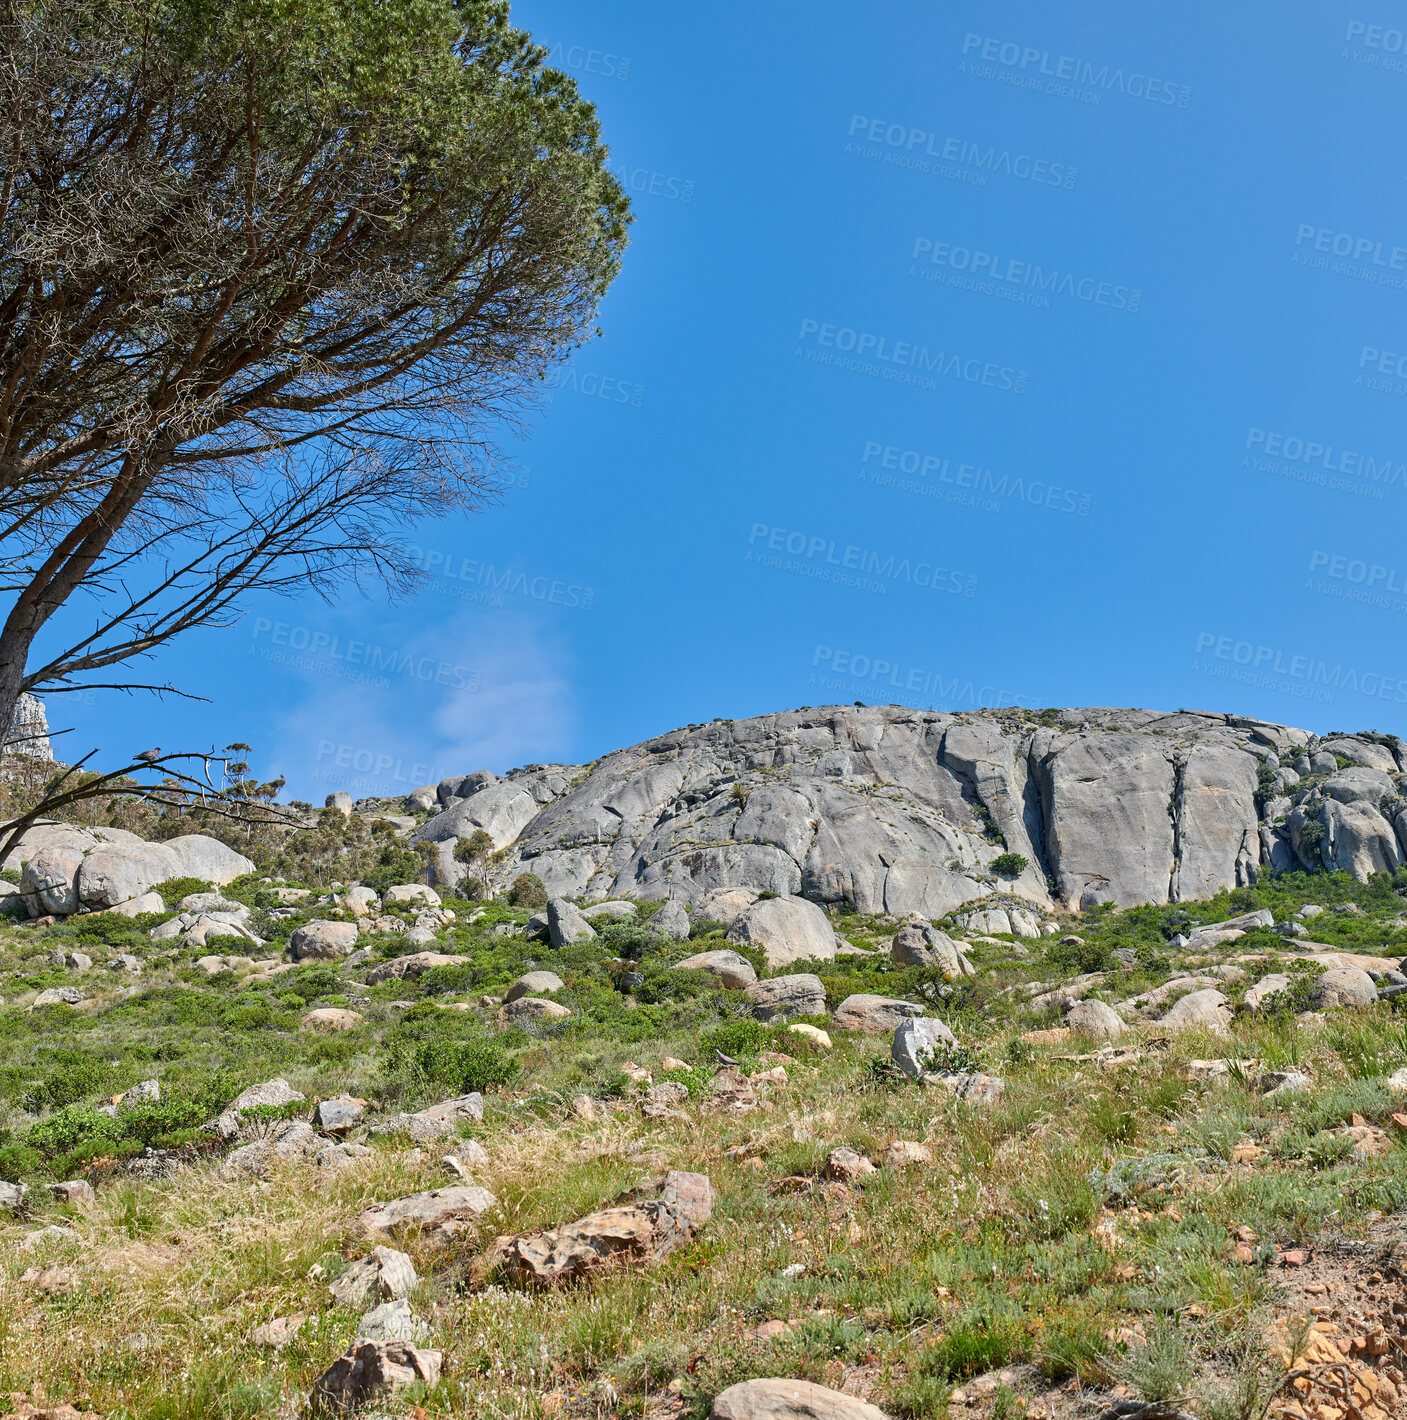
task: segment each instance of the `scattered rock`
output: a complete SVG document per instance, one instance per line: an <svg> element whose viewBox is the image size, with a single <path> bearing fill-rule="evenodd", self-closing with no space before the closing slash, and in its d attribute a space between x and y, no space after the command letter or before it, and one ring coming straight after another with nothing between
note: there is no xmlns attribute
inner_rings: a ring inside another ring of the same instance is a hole
<svg viewBox="0 0 1407 1420"><path fill-rule="evenodd" d="M289 939L289 949L293 961L336 960L349 954L355 947L358 934L355 923L320 920L305 923L296 928Z"/></svg>
<svg viewBox="0 0 1407 1420"><path fill-rule="evenodd" d="M438 1383L443 1359L441 1351L420 1348L403 1340L380 1341L358 1338L316 1382L310 1397L310 1408L313 1416L350 1414L380 1396L403 1390L418 1381L431 1389Z"/></svg>
<svg viewBox="0 0 1407 1420"><path fill-rule="evenodd" d="M746 987L746 993L753 1004L753 1015L762 1021L779 1021L788 1017L825 1014L825 989L819 978L812 974L796 974L758 981Z"/></svg>
<svg viewBox="0 0 1407 1420"><path fill-rule="evenodd" d="M375 985L391 979L416 980L427 971L436 967L465 965L471 960L468 956L456 954L445 954L427 951L396 958L378 965L367 974L368 984Z"/></svg>
<svg viewBox="0 0 1407 1420"><path fill-rule="evenodd" d="M916 1079L923 1078L931 1067L930 1062L933 1054L939 1047L956 1045L956 1041L948 1027L937 1018L921 1018L904 1021L895 1029L891 1049L891 1060L905 1074Z"/></svg>
<svg viewBox="0 0 1407 1420"><path fill-rule="evenodd" d="M1220 991L1209 988L1195 991L1179 999L1158 1023L1165 1029L1175 1031L1201 1028L1218 1035L1227 1035L1232 1013L1228 1000Z"/></svg>
<svg viewBox="0 0 1407 1420"><path fill-rule="evenodd" d="M709 1106L736 1112L746 1112L757 1107L757 1096L752 1084L737 1066L723 1065L716 1070L710 1083Z"/></svg>
<svg viewBox="0 0 1407 1420"><path fill-rule="evenodd" d="M407 1299L399 1298L385 1302L364 1314L357 1327L358 1337L376 1341L398 1340L419 1343L429 1340L430 1327L414 1315Z"/></svg>
<svg viewBox="0 0 1407 1420"><path fill-rule="evenodd" d="M832 1048L832 1041L828 1033L819 1027L808 1023L794 1023L785 1027L788 1031L803 1037L824 1049Z"/></svg>
<svg viewBox="0 0 1407 1420"><path fill-rule="evenodd" d="M911 921L891 941L891 958L896 965L937 968L950 980L974 974L974 968L956 942L931 924Z"/></svg>
<svg viewBox="0 0 1407 1420"><path fill-rule="evenodd" d="M420 884L402 884L388 887L382 897L383 904L399 904L422 903L430 907L439 907L442 899L433 888Z"/></svg>
<svg viewBox="0 0 1407 1420"><path fill-rule="evenodd" d="M90 1183L84 1180L71 1180L49 1185L49 1190L58 1202L82 1208L96 1204L96 1194Z"/></svg>
<svg viewBox="0 0 1407 1420"><path fill-rule="evenodd" d="M1247 989L1243 999L1246 1010L1257 1011L1261 1009L1276 996L1286 994L1290 989L1290 981L1288 975L1281 973L1270 973L1260 978L1254 985Z"/></svg>
<svg viewBox="0 0 1407 1420"><path fill-rule="evenodd" d="M571 1010L560 1003L540 997L528 997L524 996L511 1001L503 1006L499 1013L501 1020L508 1024L521 1023L531 1021L549 1021L567 1019L573 1014Z"/></svg>
<svg viewBox="0 0 1407 1420"><path fill-rule="evenodd" d="M904 1168L914 1166L932 1166L935 1162L932 1152L926 1145L913 1141L898 1140L891 1143L884 1151L883 1160L885 1166L892 1168Z"/></svg>
<svg viewBox="0 0 1407 1420"><path fill-rule="evenodd" d="M308 1313L298 1312L290 1315L275 1318L254 1328L250 1336L251 1345L262 1348L278 1350L290 1344L297 1336L299 1332L308 1319Z"/></svg>
<svg viewBox="0 0 1407 1420"><path fill-rule="evenodd" d="M1336 967L1326 971L1314 981L1311 987L1311 1000L1314 1006L1320 1009L1339 1007L1358 1007L1373 1004L1377 999L1377 988L1370 975L1359 967Z"/></svg>
<svg viewBox="0 0 1407 1420"><path fill-rule="evenodd" d="M84 992L79 988L71 986L61 986L44 990L37 995L31 1004L32 1009L61 1004L75 1007L86 999Z"/></svg>
<svg viewBox="0 0 1407 1420"><path fill-rule="evenodd" d="M343 1008L324 1007L311 1010L300 1019L300 1030L317 1030L339 1032L354 1029L365 1023L366 1018L359 1012Z"/></svg>
<svg viewBox="0 0 1407 1420"><path fill-rule="evenodd" d="M765 1378L750 1380L727 1388L714 1399L709 1420L888 1420L887 1415L876 1407L853 1396L802 1380Z"/></svg>
<svg viewBox="0 0 1407 1420"><path fill-rule="evenodd" d="M742 990L757 981L757 974L751 963L739 953L730 949L720 949L694 954L675 964L678 969L702 970L714 975L725 989Z"/></svg>
<svg viewBox="0 0 1407 1420"><path fill-rule="evenodd" d="M549 942L557 949L595 938L597 934L580 910L565 898L557 897L550 900L547 909Z"/></svg>
<svg viewBox="0 0 1407 1420"><path fill-rule="evenodd" d="M425 1191L364 1209L353 1222L353 1231L367 1238L389 1235L401 1230L422 1232L436 1242L448 1241L483 1212L495 1204L495 1197L485 1189L475 1186L455 1186L447 1188Z"/></svg>
<svg viewBox="0 0 1407 1420"><path fill-rule="evenodd" d="M838 1005L833 1017L833 1024L838 1027L867 1034L888 1034L904 1020L922 1016L925 1007L913 1002L862 993L849 996Z"/></svg>
<svg viewBox="0 0 1407 1420"><path fill-rule="evenodd" d="M325 1132L333 1135L344 1134L360 1123L364 1116L364 1101L343 1095L335 1098L322 1101L316 1106L315 1115L317 1126Z"/></svg>
<svg viewBox="0 0 1407 1420"><path fill-rule="evenodd" d="M564 988L565 983L557 974L546 970L535 970L522 975L510 985L504 997L505 1003L512 1003L523 997L531 994L556 992Z"/></svg>
<svg viewBox="0 0 1407 1420"><path fill-rule="evenodd" d="M19 1283L38 1296L54 1298L68 1295L74 1290L75 1278L71 1270L56 1263L50 1263L42 1268L30 1267L19 1276Z"/></svg>
<svg viewBox="0 0 1407 1420"><path fill-rule="evenodd" d="M377 1246L368 1256L353 1263L328 1287L333 1299L341 1305L354 1309L366 1308L375 1302L407 1297L420 1280L408 1254L383 1246Z"/></svg>
<svg viewBox="0 0 1407 1420"><path fill-rule="evenodd" d="M851 1148L842 1146L831 1150L827 1156L825 1167L826 1176L848 1183L853 1183L865 1176L876 1173L876 1168L871 1161Z"/></svg>
<svg viewBox="0 0 1407 1420"><path fill-rule="evenodd" d="M516 1279L545 1285L584 1276L611 1264L654 1263L691 1240L707 1222L712 1213L713 1193L706 1175L671 1171L655 1184L629 1195L617 1205L553 1229L501 1238L494 1243L490 1257Z"/></svg>
<svg viewBox="0 0 1407 1420"><path fill-rule="evenodd" d="M1065 1023L1071 1030L1102 1039L1113 1040L1121 1037L1126 1028L1122 1019L1110 1005L1102 1001L1090 999L1083 999L1072 1003L1065 1015Z"/></svg>

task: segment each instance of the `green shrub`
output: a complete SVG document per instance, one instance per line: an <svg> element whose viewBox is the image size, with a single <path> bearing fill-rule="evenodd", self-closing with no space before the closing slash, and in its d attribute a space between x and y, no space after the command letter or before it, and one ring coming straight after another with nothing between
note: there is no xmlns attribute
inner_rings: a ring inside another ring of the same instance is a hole
<svg viewBox="0 0 1407 1420"><path fill-rule="evenodd" d="M151 890L159 894L169 909L176 907L182 898L197 893L208 893L217 891L211 883L191 877L182 877L165 881L154 886Z"/></svg>
<svg viewBox="0 0 1407 1420"><path fill-rule="evenodd" d="M456 861L464 863L478 862L492 855L494 851L494 843L492 838L486 831L479 829L466 839L459 839L453 851L453 856Z"/></svg>
<svg viewBox="0 0 1407 1420"><path fill-rule="evenodd" d="M1045 949L1046 960L1054 967L1071 974L1083 974L1113 969L1117 960L1112 957L1109 945L1096 941L1087 941L1079 943L1063 943L1054 938L1048 939Z"/></svg>
<svg viewBox="0 0 1407 1420"><path fill-rule="evenodd" d="M381 851L375 865L360 875L361 884L381 894L393 886L420 881L425 867L425 859L421 853L393 844L388 844Z"/></svg>
<svg viewBox="0 0 1407 1420"><path fill-rule="evenodd" d="M507 1082L517 1071L517 1062L496 1040L486 1036L477 1036L464 1039L433 1039L420 1043L414 1054L414 1068L422 1079L446 1085L457 1095L486 1090Z"/></svg>
<svg viewBox="0 0 1407 1420"><path fill-rule="evenodd" d="M539 911L547 906L548 898L546 888L539 876L531 872L527 872L516 877L509 889L508 897L511 904L516 907L531 912Z"/></svg>
<svg viewBox="0 0 1407 1420"><path fill-rule="evenodd" d="M995 858L990 865L993 872L999 876L1010 878L1016 878L1024 871L1029 864L1029 860L1021 854L1013 852L1006 852Z"/></svg>

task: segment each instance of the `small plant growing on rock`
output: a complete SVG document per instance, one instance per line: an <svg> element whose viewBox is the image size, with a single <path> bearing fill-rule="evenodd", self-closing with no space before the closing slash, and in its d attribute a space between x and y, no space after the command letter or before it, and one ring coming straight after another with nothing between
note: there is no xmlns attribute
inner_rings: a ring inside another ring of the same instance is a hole
<svg viewBox="0 0 1407 1420"><path fill-rule="evenodd" d="M991 865L992 871L999 876L1009 878L1016 878L1024 871L1029 864L1029 860L1021 854L1013 852L1006 852L995 858Z"/></svg>

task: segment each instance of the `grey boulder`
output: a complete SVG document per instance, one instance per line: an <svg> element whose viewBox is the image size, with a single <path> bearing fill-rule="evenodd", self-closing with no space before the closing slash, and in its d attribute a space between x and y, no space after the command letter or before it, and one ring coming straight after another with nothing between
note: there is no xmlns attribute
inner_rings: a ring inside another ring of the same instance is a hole
<svg viewBox="0 0 1407 1420"><path fill-rule="evenodd" d="M832 1023L837 1027L867 1034L888 1034L906 1019L923 1016L924 1007L913 1002L862 993L846 997L835 1010Z"/></svg>
<svg viewBox="0 0 1407 1420"><path fill-rule="evenodd" d="M835 933L825 912L815 904L799 897L775 897L758 901L741 913L726 933L728 941L762 950L769 969L776 970L798 961L834 959L836 952Z"/></svg>
<svg viewBox="0 0 1407 1420"><path fill-rule="evenodd" d="M891 1060L904 1074L919 1080L931 1071L934 1052L942 1047L955 1045L956 1041L951 1031L940 1019L924 1017L902 1021L895 1029L891 1047Z"/></svg>
<svg viewBox="0 0 1407 1420"><path fill-rule="evenodd" d="M795 974L755 982L746 987L746 993L752 1004L753 1015L762 1021L779 1021L800 1016L822 1015L825 1011L825 989L819 978L812 974Z"/></svg>
<svg viewBox="0 0 1407 1420"><path fill-rule="evenodd" d="M290 955L294 961L318 961L335 960L345 956L355 949L358 933L356 923L325 920L318 920L303 924L294 930L289 940Z"/></svg>
<svg viewBox="0 0 1407 1420"><path fill-rule="evenodd" d="M1315 980L1311 989L1311 1000L1316 1008L1323 1009L1338 1007L1359 1007L1373 1004L1377 999L1377 987L1367 972L1355 967L1338 967L1327 970Z"/></svg>
<svg viewBox="0 0 1407 1420"><path fill-rule="evenodd" d="M597 934L580 910L565 898L558 897L549 901L547 910L549 939L552 947L558 949L595 938Z"/></svg>
<svg viewBox="0 0 1407 1420"><path fill-rule="evenodd" d="M742 990L757 981L756 971L750 962L738 952L728 949L718 949L692 955L675 964L678 969L702 970L714 975L725 989Z"/></svg>
<svg viewBox="0 0 1407 1420"><path fill-rule="evenodd" d="M936 968L949 980L974 973L974 968L954 940L930 924L914 922L904 926L891 942L891 958L896 965Z"/></svg>

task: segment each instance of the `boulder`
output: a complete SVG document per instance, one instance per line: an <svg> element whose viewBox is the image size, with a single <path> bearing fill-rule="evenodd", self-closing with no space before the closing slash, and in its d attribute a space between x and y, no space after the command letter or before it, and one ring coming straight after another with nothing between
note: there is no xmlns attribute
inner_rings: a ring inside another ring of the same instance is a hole
<svg viewBox="0 0 1407 1420"><path fill-rule="evenodd" d="M563 989L565 984L561 978L553 972L544 970L534 970L521 976L510 985L504 997L505 1003L512 1003L525 996L535 993L551 993Z"/></svg>
<svg viewBox="0 0 1407 1420"><path fill-rule="evenodd" d="M166 905L160 894L150 890L129 901L117 904L111 910L120 916L135 917L151 913L162 913L166 911Z"/></svg>
<svg viewBox="0 0 1407 1420"><path fill-rule="evenodd" d="M435 809L438 805L437 787L433 785L421 787L411 792L403 801L403 808L409 813L421 812Z"/></svg>
<svg viewBox="0 0 1407 1420"><path fill-rule="evenodd" d="M216 1134L227 1141L236 1137L239 1127L239 1116L242 1112L260 1107L278 1108L291 1103L301 1102L306 1098L302 1093L292 1088L285 1079L280 1077L253 1085L240 1092L215 1122L213 1127Z"/></svg>
<svg viewBox="0 0 1407 1420"><path fill-rule="evenodd" d="M378 1246L367 1256L351 1264L328 1288L333 1298L339 1305L360 1310L382 1301L407 1297L418 1284L419 1279L411 1259L407 1254L385 1246Z"/></svg>
<svg viewBox="0 0 1407 1420"><path fill-rule="evenodd" d="M530 997L524 996L504 1005L499 1013L501 1019L507 1024L564 1020L572 1016L572 1011L562 1004L542 997Z"/></svg>
<svg viewBox="0 0 1407 1420"><path fill-rule="evenodd" d="M380 1397L394 1394L418 1382L431 1389L438 1384L443 1360L441 1351L420 1348L404 1340L380 1341L359 1337L316 1381L308 1403L313 1417L350 1415Z"/></svg>
<svg viewBox="0 0 1407 1420"><path fill-rule="evenodd" d="M884 1151L883 1160L885 1166L891 1168L903 1168L913 1166L932 1167L936 1162L932 1151L924 1144L913 1141L898 1140L891 1143Z"/></svg>
<svg viewBox="0 0 1407 1420"><path fill-rule="evenodd" d="M844 998L833 1015L833 1024L838 1027L867 1034L888 1034L906 1019L922 1016L925 1008L913 1002L861 993Z"/></svg>
<svg viewBox="0 0 1407 1420"><path fill-rule="evenodd" d="M1244 1003L1247 1010L1257 1011L1275 997L1287 993L1291 987L1288 975L1281 973L1271 973L1262 977L1245 992Z"/></svg>
<svg viewBox="0 0 1407 1420"><path fill-rule="evenodd" d="M408 1299L400 1298L384 1302L364 1314L357 1326L357 1337L375 1341L401 1340L420 1344L429 1338L431 1328L413 1314Z"/></svg>
<svg viewBox="0 0 1407 1420"><path fill-rule="evenodd" d="M558 897L550 900L547 907L549 940L553 948L559 949L581 941L594 939L597 934L580 911L570 902L564 898Z"/></svg>
<svg viewBox="0 0 1407 1420"><path fill-rule="evenodd" d="M671 899L647 921L649 928L667 940L684 941L689 938L691 924L689 916L682 903Z"/></svg>
<svg viewBox="0 0 1407 1420"><path fill-rule="evenodd" d="M615 1206L543 1232L521 1234L496 1240L489 1257L517 1280L549 1285L585 1276L608 1266L632 1263L653 1264L690 1241L712 1216L713 1194L708 1177L698 1173L670 1172L654 1184L625 1196Z"/></svg>
<svg viewBox="0 0 1407 1420"><path fill-rule="evenodd" d="M776 970L798 961L834 959L836 951L835 933L825 912L815 904L799 897L775 897L758 901L741 913L726 933L728 941L762 950L769 969Z"/></svg>
<svg viewBox="0 0 1407 1420"><path fill-rule="evenodd" d="M1226 998L1219 990L1208 988L1194 991L1178 1000L1158 1022L1165 1030L1176 1031L1201 1028L1219 1035L1226 1035L1233 1011Z"/></svg>
<svg viewBox="0 0 1407 1420"><path fill-rule="evenodd" d="M145 894L157 883L184 876L196 876L186 872L181 858L169 844L144 843L139 845L121 845L97 848L85 857L78 873L77 892L83 904L94 911L107 909Z"/></svg>
<svg viewBox="0 0 1407 1420"><path fill-rule="evenodd" d="M592 904L582 909L583 915L589 920L597 918L620 920L633 920L639 911L634 903L623 900L608 900Z"/></svg>
<svg viewBox="0 0 1407 1420"><path fill-rule="evenodd" d="M363 1101L346 1096L320 1101L315 1110L315 1119L318 1128L332 1135L344 1134L358 1125L364 1117Z"/></svg>
<svg viewBox="0 0 1407 1420"><path fill-rule="evenodd" d="M358 1214L353 1223L353 1231L364 1237L388 1236L400 1232L418 1232L435 1242L447 1242L496 1202L493 1195L481 1187L467 1185L425 1191L387 1202L372 1205Z"/></svg>
<svg viewBox="0 0 1407 1420"><path fill-rule="evenodd" d="M68 985L46 989L38 994L31 1004L31 1009L61 1004L75 1007L86 999L83 990Z"/></svg>
<svg viewBox="0 0 1407 1420"><path fill-rule="evenodd" d="M766 1378L746 1381L729 1387L714 1398L709 1420L889 1420L884 1411L854 1396L803 1380Z"/></svg>
<svg viewBox="0 0 1407 1420"><path fill-rule="evenodd" d="M867 1158L849 1147L841 1146L830 1151L827 1156L824 1172L830 1178L849 1183L856 1183L862 1178L877 1172L873 1163Z"/></svg>
<svg viewBox="0 0 1407 1420"><path fill-rule="evenodd" d="M295 962L335 960L345 956L355 949L358 933L355 923L324 920L318 920L305 923L296 928L289 939L290 955Z"/></svg>
<svg viewBox="0 0 1407 1420"><path fill-rule="evenodd" d="M442 899L433 888L420 884L402 884L389 887L383 895L383 903L387 905L420 903L432 907L439 907Z"/></svg>
<svg viewBox="0 0 1407 1420"><path fill-rule="evenodd" d="M942 1046L956 1045L955 1037L943 1022L935 1018L915 1018L903 1021L895 1028L891 1048L891 1060L904 1074L917 1079L923 1078L931 1069L931 1057L934 1051Z"/></svg>
<svg viewBox="0 0 1407 1420"><path fill-rule="evenodd" d="M351 793L344 791L333 791L325 797L325 808L332 809L347 817L351 816L354 807L354 803Z"/></svg>
<svg viewBox="0 0 1407 1420"><path fill-rule="evenodd" d="M694 915L700 921L715 921L721 923L725 931L750 907L758 900L758 894L750 889L726 888L706 893L696 905Z"/></svg>
<svg viewBox="0 0 1407 1420"><path fill-rule="evenodd" d="M941 1083L951 1090L957 1100L974 1107L985 1107L995 1104L1005 1092L1005 1082L1000 1078L977 1072L963 1072L940 1077Z"/></svg>
<svg viewBox="0 0 1407 1420"><path fill-rule="evenodd" d="M1358 1007L1374 1004L1377 999L1377 988L1371 976L1365 971L1355 967L1337 967L1326 971L1316 979L1311 988L1310 998L1317 1010L1337 1007Z"/></svg>
<svg viewBox="0 0 1407 1420"><path fill-rule="evenodd" d="M718 949L692 955L675 964L678 969L702 970L714 975L725 989L741 990L757 981L757 974L750 961L735 951L727 949Z"/></svg>
<svg viewBox="0 0 1407 1420"><path fill-rule="evenodd" d="M85 1180L70 1180L49 1185L49 1190L56 1200L62 1203L81 1208L86 1208L96 1203L96 1195L92 1185Z"/></svg>
<svg viewBox="0 0 1407 1420"><path fill-rule="evenodd" d="M1064 1024L1073 1030L1102 1039L1113 1040L1119 1038L1126 1029L1124 1021L1109 1004L1098 1000L1084 999L1072 1003L1065 1015Z"/></svg>
<svg viewBox="0 0 1407 1420"><path fill-rule="evenodd" d="M404 980L415 980L434 967L464 965L470 962L471 958L465 955L449 954L427 951L396 958L379 964L368 972L367 983L374 985L393 978Z"/></svg>
<svg viewBox="0 0 1407 1420"><path fill-rule="evenodd" d="M338 900L341 906L358 918L374 913L379 915L380 898L374 890L358 884L346 890Z"/></svg>
<svg viewBox="0 0 1407 1420"><path fill-rule="evenodd" d="M788 1017L825 1014L825 989L819 978L812 974L795 974L755 982L745 988L752 1005L753 1015L763 1021L783 1020Z"/></svg>
<svg viewBox="0 0 1407 1420"><path fill-rule="evenodd" d="M359 1012L344 1008L322 1007L308 1011L300 1020L299 1025L302 1030L318 1030L339 1032L354 1029L365 1023L366 1018Z"/></svg>
<svg viewBox="0 0 1407 1420"><path fill-rule="evenodd" d="M796 1023L787 1025L787 1030L804 1038L824 1049L831 1049L833 1043L828 1033L824 1030L809 1023Z"/></svg>
<svg viewBox="0 0 1407 1420"><path fill-rule="evenodd" d="M41 849L30 861L26 862L21 873L20 890L30 917L73 914L79 906L78 875L84 860L80 847L59 845Z"/></svg>
<svg viewBox="0 0 1407 1420"><path fill-rule="evenodd" d="M255 871L255 865L251 860L214 838L205 835L193 834L173 838L160 845L176 855L179 871L171 876L193 878L219 886L223 886ZM153 882L165 881L157 877Z"/></svg>
<svg viewBox="0 0 1407 1420"><path fill-rule="evenodd" d="M906 925L891 941L891 958L896 965L936 968L949 980L974 974L974 969L958 945L949 936L930 924L916 922Z"/></svg>

